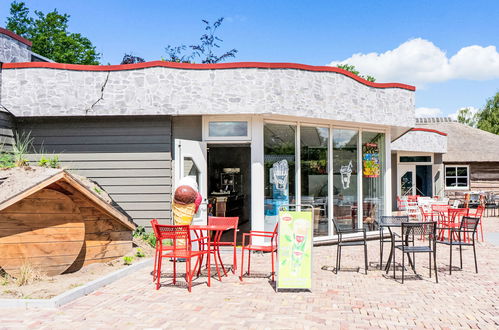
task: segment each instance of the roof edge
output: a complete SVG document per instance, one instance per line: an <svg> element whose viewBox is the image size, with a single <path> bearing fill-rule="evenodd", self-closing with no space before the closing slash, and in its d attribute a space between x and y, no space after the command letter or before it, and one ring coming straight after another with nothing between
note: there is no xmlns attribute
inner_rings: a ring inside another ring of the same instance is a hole
<svg viewBox="0 0 499 330"><path fill-rule="evenodd" d="M1 28L0 26L0 34L3 34L8 36L30 47L32 47L32 42L25 38L20 36L13 32L4 28Z"/></svg>
<svg viewBox="0 0 499 330"><path fill-rule="evenodd" d="M3 69L45 68L66 70L83 71L120 71L141 69L155 67L161 67L190 70L205 70L228 69L253 68L268 69L292 69L315 72L330 72L342 74L357 81L367 86L375 88L398 88L413 91L417 90L415 86L399 83L378 83L368 81L350 72L340 68L328 66L317 66L294 63L280 63L258 62L234 62L228 63L206 64L181 63L162 61L152 61L140 63L117 65L86 65L40 62L8 63L3 64Z"/></svg>
<svg viewBox="0 0 499 330"><path fill-rule="evenodd" d="M434 133L444 136L445 136L449 135L447 133L432 129L420 128L413 128L409 131L420 131Z"/></svg>

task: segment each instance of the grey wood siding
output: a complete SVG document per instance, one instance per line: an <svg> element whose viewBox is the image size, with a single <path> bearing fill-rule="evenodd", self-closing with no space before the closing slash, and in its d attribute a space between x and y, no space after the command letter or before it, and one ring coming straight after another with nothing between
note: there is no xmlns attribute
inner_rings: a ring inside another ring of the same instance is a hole
<svg viewBox="0 0 499 330"><path fill-rule="evenodd" d="M0 110L0 149L9 150L11 149L13 141L13 136L14 120L12 116L8 113Z"/></svg>
<svg viewBox="0 0 499 330"><path fill-rule="evenodd" d="M35 152L50 157L54 154L58 155L62 166L77 174L89 177L101 185L122 208L132 217L137 224L148 227L151 219L156 218L163 221L169 221L171 217L171 196L172 174L171 143L171 119L167 116L146 116L142 117L122 117L74 118L64 117L36 119L32 118L19 119L17 124L19 132L31 132ZM30 160L35 160L41 156L32 154Z"/></svg>

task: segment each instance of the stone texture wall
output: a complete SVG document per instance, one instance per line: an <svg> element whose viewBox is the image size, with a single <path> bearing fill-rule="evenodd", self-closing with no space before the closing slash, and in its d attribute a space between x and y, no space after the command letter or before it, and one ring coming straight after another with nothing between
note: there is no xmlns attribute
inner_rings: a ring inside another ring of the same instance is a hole
<svg viewBox="0 0 499 330"><path fill-rule="evenodd" d="M0 62L6 63L19 62L31 62L31 54L30 47L25 44L6 35L0 33Z"/></svg>
<svg viewBox="0 0 499 330"><path fill-rule="evenodd" d="M433 132L417 131L410 131L393 142L391 144L391 149L401 151L423 152L440 153L447 153L447 137Z"/></svg>
<svg viewBox="0 0 499 330"><path fill-rule="evenodd" d="M295 69L272 69L250 68L198 70L157 67L121 71L78 71L44 68L3 69L2 104L17 116L148 115L164 114L171 115L234 114L273 114L406 127L414 126L414 92L399 88L375 88L367 86L339 73L329 72L313 72Z"/></svg>

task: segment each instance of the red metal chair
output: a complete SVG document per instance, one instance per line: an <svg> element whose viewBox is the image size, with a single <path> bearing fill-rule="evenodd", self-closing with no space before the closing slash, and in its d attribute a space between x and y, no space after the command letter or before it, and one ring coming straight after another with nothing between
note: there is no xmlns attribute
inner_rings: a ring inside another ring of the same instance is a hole
<svg viewBox="0 0 499 330"><path fill-rule="evenodd" d="M160 225L156 222L153 226L154 233L156 234L157 246L156 252L157 268L155 272L156 282L156 290L160 288L162 261L163 258L173 258L173 284L176 284L176 264L177 258L185 259L186 267L186 272L185 277L188 287L188 291L191 292L192 284L192 278L194 273L191 268L192 258L196 257L197 261L194 268L201 267L200 257L206 254L208 269L207 285L211 286L210 259L210 240L208 236L203 236L196 239L191 239L190 230L188 225ZM198 243L199 246L205 246L208 248L195 251L192 248L192 243ZM172 245L168 247L163 246L163 240L170 240Z"/></svg>
<svg viewBox="0 0 499 330"><path fill-rule="evenodd" d="M248 249L248 270L247 274L250 275L250 261L251 251L271 252L272 268L272 281L274 281L275 269L275 256L273 255L277 253L277 236L278 224L276 224L273 232L265 231L250 231L250 233L244 233L242 243L241 270L240 280L242 281L243 276L244 264L244 251ZM270 245L257 245L253 244L252 240L254 237L271 238ZM247 237L249 242L245 245Z"/></svg>
<svg viewBox="0 0 499 330"><path fill-rule="evenodd" d="M237 248L236 250L237 242L237 237L239 217L214 217L210 216L208 219L208 225L226 225L231 227L234 231L233 240L231 241L220 241L216 243L211 244L216 247L219 259L221 261L220 251L219 246L233 246L233 265L232 270L233 274L237 268ZM222 265L223 268L223 262Z"/></svg>
<svg viewBox="0 0 499 330"><path fill-rule="evenodd" d="M470 211L469 209L468 216L478 218L480 219L478 225L480 228L480 232L482 240L482 243L484 240L482 223L482 219L485 208L485 206L481 205L479 205L475 211L476 212L472 212L470 208ZM477 230L477 234L478 236L478 232Z"/></svg>

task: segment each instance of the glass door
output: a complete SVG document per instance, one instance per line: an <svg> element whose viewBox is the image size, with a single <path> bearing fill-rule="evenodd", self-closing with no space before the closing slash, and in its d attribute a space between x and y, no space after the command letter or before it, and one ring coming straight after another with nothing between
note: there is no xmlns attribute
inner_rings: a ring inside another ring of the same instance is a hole
<svg viewBox="0 0 499 330"><path fill-rule="evenodd" d="M198 184L199 192L202 196L203 200L196 214L194 215L193 224L207 224L207 146L205 142L177 139L175 141L175 173L174 190L178 186L178 182L183 178L189 176L194 178ZM173 189L172 196L174 191Z"/></svg>
<svg viewBox="0 0 499 330"><path fill-rule="evenodd" d="M416 194L415 187L416 189L415 182L415 165L398 165L398 188L399 196L403 196L414 195Z"/></svg>

